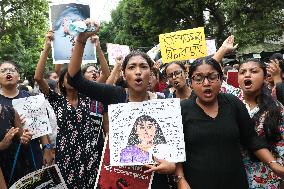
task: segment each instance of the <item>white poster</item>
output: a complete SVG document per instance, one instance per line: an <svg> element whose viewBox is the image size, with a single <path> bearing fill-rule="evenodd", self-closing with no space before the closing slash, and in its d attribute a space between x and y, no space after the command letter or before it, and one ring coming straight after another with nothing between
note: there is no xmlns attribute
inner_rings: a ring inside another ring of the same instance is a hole
<svg viewBox="0 0 284 189"><path fill-rule="evenodd" d="M19 114L23 114L25 117L25 121L24 128L27 128L32 135L33 133L32 139L33 139L52 133L52 128L51 130L50 121L47 112L47 107L46 100L43 94L39 94L39 95L22 98L18 99L14 99L12 102L13 106L15 109Z"/></svg>
<svg viewBox="0 0 284 189"><path fill-rule="evenodd" d="M25 176L13 184L10 188L11 189L67 189L66 185L63 179L59 169L57 165L56 164L51 166L40 169L29 174Z"/></svg>
<svg viewBox="0 0 284 189"><path fill-rule="evenodd" d="M210 40L206 40L206 44L207 50L208 55L212 55L215 54L217 49L216 48L216 44L214 39Z"/></svg>
<svg viewBox="0 0 284 189"><path fill-rule="evenodd" d="M109 65L115 65L116 63L115 59L120 56L124 57L123 58L123 59L130 53L130 49L129 46L125 45L121 45L117 44L107 43L107 54L108 52Z"/></svg>
<svg viewBox="0 0 284 189"><path fill-rule="evenodd" d="M170 162L181 162L185 161L185 146L181 113L180 100L174 98L172 99L159 99L142 102L136 102L116 104L109 106L109 125L110 129L109 133L110 141L110 165L113 166L135 165L152 164L154 163L153 156L159 159L164 159Z"/></svg>
<svg viewBox="0 0 284 189"><path fill-rule="evenodd" d="M54 33L54 40L52 44L52 48L53 62L54 64L58 64L69 63L71 56L73 47L76 41L76 37L72 36L70 30L69 25L76 21L84 20L90 17L90 6L87 1L79 0L70 0L68 1L66 0L61 2L59 1L50 4L49 9L49 19L50 25ZM83 58L83 63L97 63L96 52L94 45L88 40L85 47Z"/></svg>

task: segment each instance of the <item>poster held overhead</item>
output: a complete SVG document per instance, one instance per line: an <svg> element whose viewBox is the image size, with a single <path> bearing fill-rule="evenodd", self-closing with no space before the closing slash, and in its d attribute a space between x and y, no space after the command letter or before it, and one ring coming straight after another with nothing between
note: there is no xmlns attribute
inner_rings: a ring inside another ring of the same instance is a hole
<svg viewBox="0 0 284 189"><path fill-rule="evenodd" d="M199 27L199 28L190 29L186 30L181 30L176 32L168 33L163 34L159 35L159 39L163 63L168 63L174 61L178 61L194 59L207 56L207 52L205 36L203 27Z"/></svg>
<svg viewBox="0 0 284 189"><path fill-rule="evenodd" d="M76 40L76 36L72 35L75 32L71 30L72 23L76 23L79 21L85 20L90 17L90 5L85 3L84 1L78 1L80 0L74 1L64 1L60 3L60 1L56 3L51 3L49 6L49 19L50 25L54 33L54 40L52 44L52 49L53 63L58 64L69 63L71 57L72 51L74 45ZM91 42L90 40L87 40L83 56L83 63L95 63L97 62L95 46Z"/></svg>

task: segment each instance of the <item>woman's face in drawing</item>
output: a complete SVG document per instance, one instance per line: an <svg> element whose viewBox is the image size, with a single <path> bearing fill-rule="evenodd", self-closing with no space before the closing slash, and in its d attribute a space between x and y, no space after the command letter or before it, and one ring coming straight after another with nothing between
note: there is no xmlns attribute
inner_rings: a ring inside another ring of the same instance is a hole
<svg viewBox="0 0 284 189"><path fill-rule="evenodd" d="M156 128L155 124L149 121L143 121L139 123L138 122L137 129L137 133L138 137L142 142L143 143L153 143L153 140L156 132Z"/></svg>

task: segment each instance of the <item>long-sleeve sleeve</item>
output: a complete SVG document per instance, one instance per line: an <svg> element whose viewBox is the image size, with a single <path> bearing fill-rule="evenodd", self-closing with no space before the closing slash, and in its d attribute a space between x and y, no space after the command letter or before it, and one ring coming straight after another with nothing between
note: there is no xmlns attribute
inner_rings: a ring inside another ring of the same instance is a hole
<svg viewBox="0 0 284 189"><path fill-rule="evenodd" d="M69 74L68 77L68 83L75 88L81 93L86 95L95 100L107 105L109 104L113 104L125 102L126 97L126 93L124 88L116 86L104 84L86 80L82 75L81 70L78 72L72 78Z"/></svg>

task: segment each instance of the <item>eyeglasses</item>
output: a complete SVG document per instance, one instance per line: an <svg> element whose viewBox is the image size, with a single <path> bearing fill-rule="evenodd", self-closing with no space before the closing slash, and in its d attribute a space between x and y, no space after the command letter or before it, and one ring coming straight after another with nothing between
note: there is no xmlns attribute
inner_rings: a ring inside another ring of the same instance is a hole
<svg viewBox="0 0 284 189"><path fill-rule="evenodd" d="M183 70L177 70L167 75L168 80L169 79L173 78L173 76L178 77L182 76Z"/></svg>
<svg viewBox="0 0 284 189"><path fill-rule="evenodd" d="M0 73L3 74L8 73L6 72L15 73L19 71L15 68L2 68L1 70L0 68Z"/></svg>
<svg viewBox="0 0 284 189"><path fill-rule="evenodd" d="M219 78L219 74L217 73L210 73L210 74L206 76L199 74L194 76L193 75L191 79L197 84L202 84L204 82L205 78L211 83L212 83L218 80Z"/></svg>
<svg viewBox="0 0 284 189"><path fill-rule="evenodd" d="M88 70L90 71L86 71L86 73L100 73L96 70Z"/></svg>

